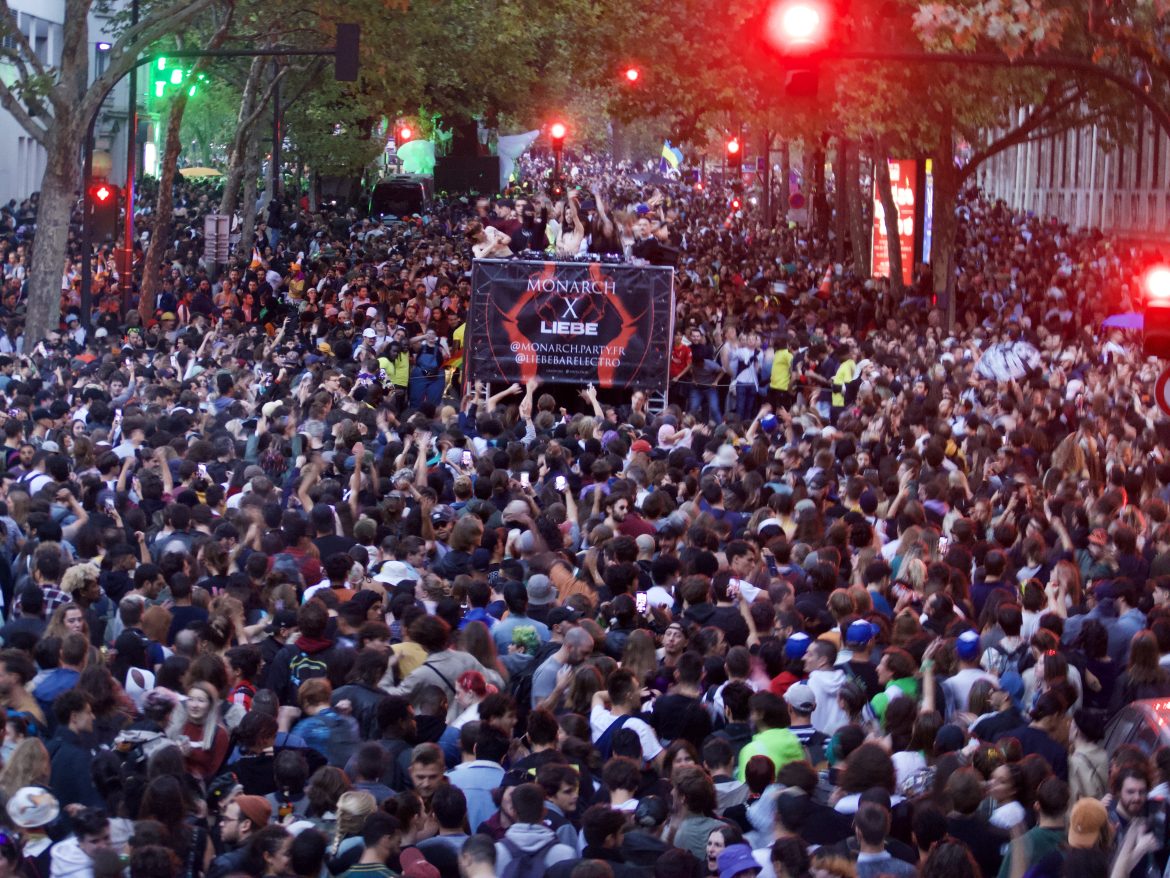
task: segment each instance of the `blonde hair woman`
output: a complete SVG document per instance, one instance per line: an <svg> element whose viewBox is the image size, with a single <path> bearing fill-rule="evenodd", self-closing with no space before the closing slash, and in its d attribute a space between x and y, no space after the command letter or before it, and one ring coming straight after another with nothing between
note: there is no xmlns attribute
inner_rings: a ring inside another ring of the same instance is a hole
<svg viewBox="0 0 1170 878"><path fill-rule="evenodd" d="M220 720L220 695L211 684L199 681L191 684L186 692L187 700L185 704L187 719L181 730L190 743L184 747L185 764L188 771L201 780L214 776L227 756L229 737L226 728Z"/></svg>
<svg viewBox="0 0 1170 878"><path fill-rule="evenodd" d="M84 610L76 603L71 602L60 605L55 609L45 630L44 637L56 637L62 639L71 633L83 633L88 639L90 633Z"/></svg>
<svg viewBox="0 0 1170 878"><path fill-rule="evenodd" d="M362 830L368 816L376 810L377 803L373 795L367 791L347 791L340 796L337 803L337 821L331 851L332 857L337 857L352 848L362 845Z"/></svg>
<svg viewBox="0 0 1170 878"><path fill-rule="evenodd" d="M38 786L47 787L51 773L50 756L45 746L39 738L27 737L16 746L0 774L0 794L5 802L18 790L27 786Z"/></svg>

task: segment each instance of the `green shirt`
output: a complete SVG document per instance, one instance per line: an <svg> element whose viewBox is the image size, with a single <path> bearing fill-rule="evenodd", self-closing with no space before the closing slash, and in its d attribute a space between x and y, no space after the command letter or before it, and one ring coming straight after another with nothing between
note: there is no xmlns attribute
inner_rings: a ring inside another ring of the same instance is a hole
<svg viewBox="0 0 1170 878"><path fill-rule="evenodd" d="M1067 833L1062 829L1037 826L1027 831L1008 847L1008 852L1003 858L998 878L1009 878L1013 870L1013 857L1018 855L1025 858L1024 869L1033 866L1049 854L1064 847Z"/></svg>
<svg viewBox="0 0 1170 878"><path fill-rule="evenodd" d="M896 687L907 697L917 700L919 696L919 684L915 677L892 680L888 685L887 689L891 686ZM871 702L871 706L877 719L881 721L891 699L886 690L874 696Z"/></svg>
<svg viewBox="0 0 1170 878"><path fill-rule="evenodd" d="M740 751L737 779L745 782L745 770L747 762L754 756L761 755L768 757L773 763L777 772L785 765L791 762L804 760L806 756L804 749L796 735L789 728L771 729L756 734Z"/></svg>

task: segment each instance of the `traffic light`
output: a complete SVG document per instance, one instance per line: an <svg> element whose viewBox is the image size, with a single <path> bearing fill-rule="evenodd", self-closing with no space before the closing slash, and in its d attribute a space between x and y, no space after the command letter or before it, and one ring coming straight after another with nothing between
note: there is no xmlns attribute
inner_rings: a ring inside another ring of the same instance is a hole
<svg viewBox="0 0 1170 878"><path fill-rule="evenodd" d="M360 66L359 56L361 27L356 23L338 23L336 33L334 79L339 82L357 82Z"/></svg>
<svg viewBox="0 0 1170 878"><path fill-rule="evenodd" d="M557 122L551 125L549 130L552 149L558 153L563 150L567 129L563 123Z"/></svg>
<svg viewBox="0 0 1170 878"><path fill-rule="evenodd" d="M396 141L399 146L410 141L414 138L414 130L407 124L403 124L398 129Z"/></svg>
<svg viewBox="0 0 1170 878"><path fill-rule="evenodd" d="M1145 302L1143 351L1145 355L1166 359L1170 359L1170 267L1158 266L1148 271L1144 279Z"/></svg>
<svg viewBox="0 0 1170 878"><path fill-rule="evenodd" d="M775 51L788 57L806 57L826 50L832 36L833 10L829 3L818 0L777 0L768 9L764 23L764 38Z"/></svg>
<svg viewBox="0 0 1170 878"><path fill-rule="evenodd" d="M117 241L119 228L118 216L119 212L120 192L118 187L103 181L95 181L88 187L86 221L93 241L98 244L108 241Z"/></svg>
<svg viewBox="0 0 1170 878"><path fill-rule="evenodd" d="M640 78L640 72L638 68L630 65L625 71L624 74L625 79L631 84L636 83Z"/></svg>
<svg viewBox="0 0 1170 878"><path fill-rule="evenodd" d="M739 169L742 165L742 148L739 140L736 136L726 142L726 150L727 164L730 169Z"/></svg>
<svg viewBox="0 0 1170 878"><path fill-rule="evenodd" d="M789 97L815 97L819 87L819 62L833 44L842 42L841 24L834 5L828 0L775 0L767 10L762 25L764 42L771 51L787 62L783 78L785 95Z"/></svg>

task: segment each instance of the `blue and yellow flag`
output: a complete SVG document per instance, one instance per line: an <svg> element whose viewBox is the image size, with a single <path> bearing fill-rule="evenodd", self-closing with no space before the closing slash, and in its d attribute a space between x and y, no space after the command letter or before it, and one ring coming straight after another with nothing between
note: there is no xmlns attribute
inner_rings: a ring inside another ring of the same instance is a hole
<svg viewBox="0 0 1170 878"><path fill-rule="evenodd" d="M665 172L668 167L677 170L682 162L683 156L681 150L672 147L670 141L666 140L663 144L660 161L660 170Z"/></svg>

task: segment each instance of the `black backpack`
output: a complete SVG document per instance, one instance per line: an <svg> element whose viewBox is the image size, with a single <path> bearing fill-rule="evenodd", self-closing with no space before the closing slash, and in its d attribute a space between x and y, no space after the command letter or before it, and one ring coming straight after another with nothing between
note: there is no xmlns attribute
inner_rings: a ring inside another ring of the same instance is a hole
<svg viewBox="0 0 1170 878"><path fill-rule="evenodd" d="M548 658L560 649L561 644L549 642L539 647L532 660L519 672L511 677L509 684L509 690L517 705L517 727L526 730L528 716L531 711L531 704L534 673Z"/></svg>

